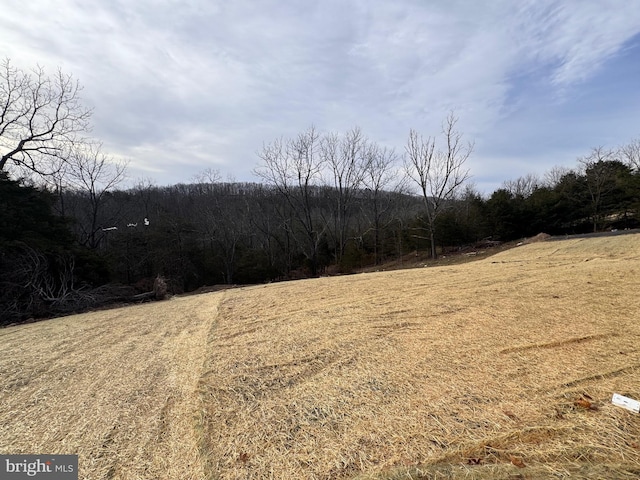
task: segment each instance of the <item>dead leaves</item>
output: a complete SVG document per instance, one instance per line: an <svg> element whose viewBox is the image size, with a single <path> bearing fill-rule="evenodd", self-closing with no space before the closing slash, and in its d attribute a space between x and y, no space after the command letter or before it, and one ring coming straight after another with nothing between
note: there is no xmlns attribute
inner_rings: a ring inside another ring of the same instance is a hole
<svg viewBox="0 0 640 480"><path fill-rule="evenodd" d="M580 407L586 409L596 409L593 404L589 401L584 399L578 399L573 402L575 406Z"/></svg>
<svg viewBox="0 0 640 480"><path fill-rule="evenodd" d="M555 419L562 420L566 419L568 414L571 412L584 411L582 410L593 411L600 411L600 403L595 401L589 394L585 393L574 392L572 393L568 392L564 396L567 401L560 403L554 407L553 416Z"/></svg>
<svg viewBox="0 0 640 480"><path fill-rule="evenodd" d="M519 419L516 414L509 410L505 410L504 409L503 414L509 418L514 421L518 421Z"/></svg>
<svg viewBox="0 0 640 480"><path fill-rule="evenodd" d="M584 393L580 398L574 400L573 404L577 407L588 410L592 410L596 411L600 408L594 403L593 398L588 395L589 394Z"/></svg>

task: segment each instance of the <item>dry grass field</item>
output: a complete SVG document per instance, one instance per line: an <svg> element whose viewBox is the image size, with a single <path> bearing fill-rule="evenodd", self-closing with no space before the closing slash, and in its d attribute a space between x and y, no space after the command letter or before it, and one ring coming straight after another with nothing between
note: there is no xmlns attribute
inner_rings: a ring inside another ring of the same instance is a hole
<svg viewBox="0 0 640 480"><path fill-rule="evenodd" d="M196 392L206 349L206 339L215 318L219 297L213 295L198 303L194 297L73 316L0 330L0 453L15 454L40 453L79 454L80 479L206 479L199 457L198 440L193 426L199 400Z"/></svg>
<svg viewBox="0 0 640 480"><path fill-rule="evenodd" d="M631 479L640 477L640 416L610 404L614 391L640 400L640 235L607 238L578 239L525 245L479 261L459 265L374 273L256 286L0 329L0 453L79 453L81 478L92 479L287 479L576 478Z"/></svg>

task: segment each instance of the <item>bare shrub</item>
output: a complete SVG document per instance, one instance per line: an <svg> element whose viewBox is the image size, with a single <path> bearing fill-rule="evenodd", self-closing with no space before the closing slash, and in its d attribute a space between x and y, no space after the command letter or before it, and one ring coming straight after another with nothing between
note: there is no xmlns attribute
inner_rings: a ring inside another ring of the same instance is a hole
<svg viewBox="0 0 640 480"><path fill-rule="evenodd" d="M162 300L167 298L167 285L166 281L162 276L158 275L154 281L153 289L154 295L157 300Z"/></svg>
<svg viewBox="0 0 640 480"><path fill-rule="evenodd" d="M76 260L73 254L61 252L46 252L21 244L0 250L0 324L19 323L34 318L43 318L85 311L100 303L101 297L86 285L76 284Z"/></svg>

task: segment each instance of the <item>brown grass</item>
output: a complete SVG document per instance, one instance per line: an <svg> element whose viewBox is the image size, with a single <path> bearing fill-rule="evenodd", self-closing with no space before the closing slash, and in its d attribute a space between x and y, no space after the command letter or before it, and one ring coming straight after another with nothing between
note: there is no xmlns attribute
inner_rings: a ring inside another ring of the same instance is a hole
<svg viewBox="0 0 640 480"><path fill-rule="evenodd" d="M610 404L613 392L640 399L640 300L637 294L640 253L638 234L615 237L534 243L469 264L308 280L239 289L0 330L1 453L80 453L81 478L359 479L480 478L636 478L640 475L640 417Z"/></svg>
<svg viewBox="0 0 640 480"><path fill-rule="evenodd" d="M543 243L517 248L479 262L462 265L312 280L248 289L228 296L221 306L216 329L209 344L208 362L201 382L208 471L222 478L500 478L547 478L555 474L583 478L636 478L640 473L640 418L609 404L613 391L640 398L639 302L637 292L640 263L640 243L635 236ZM590 401L594 408L583 408L578 400Z"/></svg>
<svg viewBox="0 0 640 480"><path fill-rule="evenodd" d="M194 299L182 299L68 317L0 330L0 454L48 453L53 454L79 454L80 479L205 479L198 451L198 439L193 427L199 401L196 390L204 359L206 338L214 319L221 293L196 306Z"/></svg>

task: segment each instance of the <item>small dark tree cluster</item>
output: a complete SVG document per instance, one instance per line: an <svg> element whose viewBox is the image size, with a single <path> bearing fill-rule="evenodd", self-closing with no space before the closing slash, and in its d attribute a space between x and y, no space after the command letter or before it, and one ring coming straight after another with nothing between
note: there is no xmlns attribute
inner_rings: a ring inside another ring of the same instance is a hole
<svg viewBox="0 0 640 480"><path fill-rule="evenodd" d="M596 148L588 155L579 159L576 170L564 169L553 169L544 181L530 175L514 181L505 182L504 187L495 191L485 203L485 216L488 222L487 232L503 240L509 240L534 235L542 231L552 234L574 234L621 228L635 228L639 226L638 210L640 206L640 173L617 152Z"/></svg>
<svg viewBox="0 0 640 480"><path fill-rule="evenodd" d="M85 308L93 302L86 292L91 284L102 284L109 280L107 267L101 259L77 247L70 231L68 220L55 214L53 208L55 197L47 191L24 185L9 179L5 173L0 173L0 325L27 320L32 317L45 316L55 313L67 313Z"/></svg>

